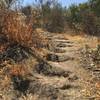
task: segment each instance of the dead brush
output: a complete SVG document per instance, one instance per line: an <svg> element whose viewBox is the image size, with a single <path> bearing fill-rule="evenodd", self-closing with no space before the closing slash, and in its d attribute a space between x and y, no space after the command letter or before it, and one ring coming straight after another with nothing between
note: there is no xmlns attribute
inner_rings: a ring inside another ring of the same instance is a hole
<svg viewBox="0 0 100 100"><path fill-rule="evenodd" d="M11 43L14 42L16 42L22 45L26 45L29 46L32 42L32 36L33 30L32 29L32 25L29 23L26 24L25 21L26 20L25 17L26 16L24 16L19 13L12 11L4 11L2 12L0 18L1 16L1 21L2 33L6 34L6 35L8 39Z"/></svg>
<svg viewBox="0 0 100 100"><path fill-rule="evenodd" d="M46 36L41 33L40 34L37 30L33 31L35 32L33 35L33 39L34 47L37 48L47 47L49 43L48 38L47 40Z"/></svg>
<svg viewBox="0 0 100 100"><path fill-rule="evenodd" d="M48 44L45 42L47 42L45 38L40 34L36 32L33 28L34 23L34 19L30 17L31 18L27 18L24 14L17 12L9 10L10 11L2 10L4 11L0 11L0 29L2 33L6 35L10 43L13 43L11 44L16 43L23 45L21 46L32 47L30 46L34 47L32 46L38 47L43 44L43 45L46 44L44 45ZM39 46L36 46L37 45Z"/></svg>
<svg viewBox="0 0 100 100"><path fill-rule="evenodd" d="M15 66L14 64L10 71L10 75L13 76L11 75L18 76L18 75L25 76L23 75L27 74L27 69L26 71L25 66L19 65L16 64Z"/></svg>
<svg viewBox="0 0 100 100"><path fill-rule="evenodd" d="M0 45L0 53L4 52L7 47L7 45L3 44L4 45Z"/></svg>

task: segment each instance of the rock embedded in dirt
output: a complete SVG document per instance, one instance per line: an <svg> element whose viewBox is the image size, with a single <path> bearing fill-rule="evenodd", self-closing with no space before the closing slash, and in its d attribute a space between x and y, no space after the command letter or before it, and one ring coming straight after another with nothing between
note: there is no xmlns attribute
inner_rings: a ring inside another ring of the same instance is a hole
<svg viewBox="0 0 100 100"><path fill-rule="evenodd" d="M0 44L3 44L8 42L7 38L4 34L0 34Z"/></svg>
<svg viewBox="0 0 100 100"><path fill-rule="evenodd" d="M79 87L72 84L66 84L64 85L59 89L64 90L75 88L79 88Z"/></svg>
<svg viewBox="0 0 100 100"><path fill-rule="evenodd" d="M25 93L28 89L30 82L30 80L26 79L25 79L21 76L12 76L12 80L13 84L15 90L17 90L23 93Z"/></svg>
<svg viewBox="0 0 100 100"><path fill-rule="evenodd" d="M48 54L47 56L47 60L56 62L56 61L60 60L59 59L58 55L52 54Z"/></svg>
<svg viewBox="0 0 100 100"><path fill-rule="evenodd" d="M64 55L60 55L52 54L48 54L47 56L47 60L50 61L57 62L61 62L71 60L75 59L74 58Z"/></svg>

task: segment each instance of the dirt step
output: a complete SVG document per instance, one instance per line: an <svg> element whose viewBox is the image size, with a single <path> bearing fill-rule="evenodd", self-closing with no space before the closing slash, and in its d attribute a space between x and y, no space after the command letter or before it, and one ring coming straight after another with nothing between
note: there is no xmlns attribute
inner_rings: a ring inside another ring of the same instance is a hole
<svg viewBox="0 0 100 100"><path fill-rule="evenodd" d="M55 62L57 63L51 62L48 63L53 67L51 67L45 64L41 64L43 65L39 64L40 65L36 66L36 72L38 72L40 74L44 74L46 76L54 77L54 76L58 77L62 77L67 78L68 81L70 82L74 82L78 80L79 80L80 77L79 77L77 73L72 70L71 69L71 65L67 67L69 67L67 70L65 66L65 69L64 66L62 64ZM72 73L72 71L73 71L73 72Z"/></svg>
<svg viewBox="0 0 100 100"><path fill-rule="evenodd" d="M57 53L65 53L67 51L65 49L61 48L57 48L59 47L55 48L54 52Z"/></svg>
<svg viewBox="0 0 100 100"><path fill-rule="evenodd" d="M70 39L65 39L65 37L54 37L54 39L63 40L68 40Z"/></svg>
<svg viewBox="0 0 100 100"><path fill-rule="evenodd" d="M71 71L64 70L64 69L60 67L54 66L49 62L49 65L45 63L41 62L37 64L34 71L38 73L39 74L44 74L46 76L51 76L55 77L53 76L62 77L68 77L69 75L70 73L71 75Z"/></svg>
<svg viewBox="0 0 100 100"><path fill-rule="evenodd" d="M55 43L64 43L73 44L73 42L69 41L64 40L66 41L61 41L55 40Z"/></svg>
<svg viewBox="0 0 100 100"><path fill-rule="evenodd" d="M60 43L56 45L58 46L57 47L63 48L62 47L64 48L65 47L72 47L74 45L64 43Z"/></svg>
<svg viewBox="0 0 100 100"><path fill-rule="evenodd" d="M57 39L53 41L63 43L73 44L75 42L68 40L59 40Z"/></svg>

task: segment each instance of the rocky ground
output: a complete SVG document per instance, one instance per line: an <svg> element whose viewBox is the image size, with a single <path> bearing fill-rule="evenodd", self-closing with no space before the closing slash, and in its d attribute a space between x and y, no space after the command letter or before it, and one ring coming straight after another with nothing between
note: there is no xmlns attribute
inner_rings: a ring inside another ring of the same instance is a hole
<svg viewBox="0 0 100 100"><path fill-rule="evenodd" d="M97 42L95 37L79 36L74 36L63 34L45 34L49 37L48 38L52 43L53 47L49 48L49 50L44 50L45 54L44 53L42 54L45 60L41 61L42 60L38 60L30 54L30 56L26 56L28 55L27 50L21 51L19 47L18 51L22 54L23 52L24 56L20 55L14 56L17 54L15 53L12 57L12 52L16 52L13 50L10 52L11 49L7 50L9 51L8 55L0 54L1 59L5 58L7 55L9 59L4 60L3 63L1 60L0 69L0 96L0 100L100 100L100 70L98 69L99 71L96 71L99 73L98 76L99 78L94 80L94 76L92 71L89 70L85 67L83 65L88 66L85 64L83 64L83 60L84 56L82 55L82 51L87 44L91 49L95 47ZM23 61L20 62L19 59ZM21 59L25 58L24 59L24 60ZM18 58L17 60L15 59Z"/></svg>

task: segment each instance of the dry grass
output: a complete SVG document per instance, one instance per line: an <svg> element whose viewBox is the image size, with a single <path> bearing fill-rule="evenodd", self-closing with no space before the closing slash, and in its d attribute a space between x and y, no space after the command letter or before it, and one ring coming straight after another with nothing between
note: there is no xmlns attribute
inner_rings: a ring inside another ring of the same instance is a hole
<svg viewBox="0 0 100 100"><path fill-rule="evenodd" d="M78 35L72 36L74 35L69 35L65 33L64 35L65 39L69 39L72 40L72 41L77 43L80 44L81 47L85 47L83 46L86 45L86 44L90 46L88 47L94 48L98 45L98 41L97 37L93 36L85 35Z"/></svg>

